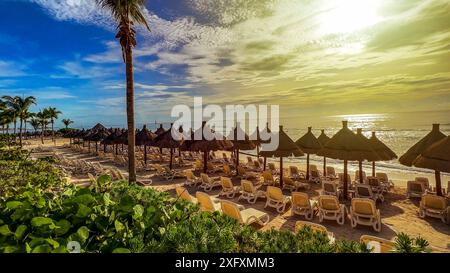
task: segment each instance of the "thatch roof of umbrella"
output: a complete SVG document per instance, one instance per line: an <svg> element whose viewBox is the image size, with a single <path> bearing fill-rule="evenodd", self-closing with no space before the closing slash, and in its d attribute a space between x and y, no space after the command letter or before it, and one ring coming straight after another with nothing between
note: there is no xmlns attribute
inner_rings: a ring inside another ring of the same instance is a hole
<svg viewBox="0 0 450 273"><path fill-rule="evenodd" d="M252 136L251 139L254 144L258 146L259 146L262 144L270 143L270 138L267 140L263 140L261 137L261 132L265 131L266 132L269 134L271 133L271 130L269 129L268 122L266 123L266 127L262 130L259 129L259 126L256 127L256 131L252 134L250 135Z"/></svg>
<svg viewBox="0 0 450 273"><path fill-rule="evenodd" d="M232 149L237 150L252 150L256 148L256 145L242 129L239 125L234 128L234 129L229 135L227 138L229 140L233 143L233 145Z"/></svg>
<svg viewBox="0 0 450 273"><path fill-rule="evenodd" d="M73 136L73 138L83 138L86 132L85 129L81 129L83 130L78 130Z"/></svg>
<svg viewBox="0 0 450 273"><path fill-rule="evenodd" d="M89 136L89 140L91 141L98 142L104 139L109 136L109 134L108 130L98 130Z"/></svg>
<svg viewBox="0 0 450 273"><path fill-rule="evenodd" d="M362 161L366 160L371 161L378 160L379 158L377 154L373 150L368 142L367 137L366 139L367 141L358 136L348 128L348 122L343 120L343 128L339 131L324 145L322 149L317 152L317 155L321 156L325 156L330 158L342 160L357 161Z"/></svg>
<svg viewBox="0 0 450 273"><path fill-rule="evenodd" d="M438 141L446 137L439 129L439 124L433 124L433 126L432 131L427 134L427 135L414 145L403 155L399 158L399 162L404 165L408 166L412 166L414 161L418 156L432 145Z"/></svg>
<svg viewBox="0 0 450 273"><path fill-rule="evenodd" d="M115 142L117 139L121 134L120 130L116 128L117 129L114 129L112 133L111 133L105 138L100 142L100 144L105 145L113 145L117 143Z"/></svg>
<svg viewBox="0 0 450 273"><path fill-rule="evenodd" d="M312 132L312 127L308 127L308 132L298 139L295 143L298 147L300 147L303 152L310 154L314 154L318 152L322 147L321 143L317 139Z"/></svg>
<svg viewBox="0 0 450 273"><path fill-rule="evenodd" d="M155 132L156 135L159 135L165 132L167 130L164 129L162 124L160 124L160 126Z"/></svg>
<svg viewBox="0 0 450 273"><path fill-rule="evenodd" d="M128 143L128 130L122 129L122 131L121 131L119 136L118 136L114 142L116 144L122 144L127 145Z"/></svg>
<svg viewBox="0 0 450 273"><path fill-rule="evenodd" d="M323 129L322 128L321 133L318 138L317 138L319 142L322 145L320 146L325 146L325 145L331 138L326 135Z"/></svg>
<svg viewBox="0 0 450 273"><path fill-rule="evenodd" d="M107 128L106 127L99 123L98 123L92 128L90 129L93 131L105 130L106 132Z"/></svg>
<svg viewBox="0 0 450 273"><path fill-rule="evenodd" d="M372 131L372 135L369 139L370 144L373 150L378 154L380 162L381 161L387 161L392 160L397 158L397 156L389 147L376 137L376 133Z"/></svg>
<svg viewBox="0 0 450 273"><path fill-rule="evenodd" d="M427 149L420 154L413 162L413 165L417 167L424 168L450 173L450 136L448 136L438 141L433 144Z"/></svg>
<svg viewBox="0 0 450 273"><path fill-rule="evenodd" d="M156 136L153 141L152 146L158 147L161 148L179 148L182 143L182 138L183 138L181 134L182 133L182 129L180 126L179 130L175 130L174 133L179 134L179 137L181 140L174 139L172 135L172 126L171 124L171 129L167 130L164 132Z"/></svg>
<svg viewBox="0 0 450 273"><path fill-rule="evenodd" d="M147 129L146 125L144 125L142 129L137 134L136 132L135 139L136 139L135 144L136 146L151 145L153 140L158 136Z"/></svg>
<svg viewBox="0 0 450 273"><path fill-rule="evenodd" d="M280 126L280 129L278 133L279 137L279 144L276 150L264 150L264 146L263 145L263 150L259 151L261 156L270 157L280 157L299 156L303 156L304 154L303 152L294 142L283 130L283 126Z"/></svg>
<svg viewBox="0 0 450 273"><path fill-rule="evenodd" d="M87 130L86 130L84 134L82 136L83 140L87 140L89 141L91 137L91 136L96 132L90 129L89 129Z"/></svg>
<svg viewBox="0 0 450 273"><path fill-rule="evenodd" d="M210 140L206 139L203 133L204 131L204 127L206 126L206 122L203 122L202 127L197 130L193 135L194 137L198 135L201 135L202 140L190 140L191 142L189 146L189 150L196 151L200 151L204 152L222 150L228 150L232 148L233 147L233 143L231 141L227 140L222 136L212 130L211 129L211 133L213 133L217 136L214 139ZM200 130L202 131L197 131Z"/></svg>

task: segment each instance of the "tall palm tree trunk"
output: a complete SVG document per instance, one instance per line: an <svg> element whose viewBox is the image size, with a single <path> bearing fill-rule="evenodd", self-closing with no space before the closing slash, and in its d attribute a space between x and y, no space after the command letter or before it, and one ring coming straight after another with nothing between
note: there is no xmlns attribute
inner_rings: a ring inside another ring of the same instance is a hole
<svg viewBox="0 0 450 273"><path fill-rule="evenodd" d="M54 121L55 120L51 119L51 123L52 137L52 141L54 142L55 141L54 134Z"/></svg>
<svg viewBox="0 0 450 273"><path fill-rule="evenodd" d="M19 133L19 144L21 148L22 146L22 134L23 120L24 119L20 118L20 122Z"/></svg>
<svg viewBox="0 0 450 273"><path fill-rule="evenodd" d="M15 118L14 123L14 134L16 134L17 121Z"/></svg>
<svg viewBox="0 0 450 273"><path fill-rule="evenodd" d="M127 114L128 136L128 151L129 183L136 183L135 155L135 135L134 112L134 88L133 65L133 59L132 50L131 46L127 46L125 49L126 76L126 92Z"/></svg>

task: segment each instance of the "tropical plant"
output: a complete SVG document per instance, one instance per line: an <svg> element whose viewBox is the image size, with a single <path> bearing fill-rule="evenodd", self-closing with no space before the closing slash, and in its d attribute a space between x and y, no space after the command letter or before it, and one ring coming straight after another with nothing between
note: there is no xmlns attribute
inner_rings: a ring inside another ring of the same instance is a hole
<svg viewBox="0 0 450 273"><path fill-rule="evenodd" d="M97 4L102 8L109 11L116 22L118 31L116 38L119 39L122 50L123 59L126 65L126 90L127 112L128 135L129 179L130 182L136 182L135 155L135 132L134 109L134 90L133 67L133 49L136 45L136 32L133 28L134 24L140 24L150 31L150 29L144 14L145 6L145 0L96 0Z"/></svg>
<svg viewBox="0 0 450 273"><path fill-rule="evenodd" d="M27 125L29 120L35 116L35 113L29 112L27 109L22 115L23 120L24 124L24 132L27 132Z"/></svg>
<svg viewBox="0 0 450 273"><path fill-rule="evenodd" d="M63 119L62 122L65 126L66 129L68 129L69 125L74 123L75 122L69 119Z"/></svg>
<svg viewBox="0 0 450 273"><path fill-rule="evenodd" d="M14 122L15 114L12 110L8 109L6 109L0 112L0 124L2 127L4 131L5 129L6 126L6 132L9 133L9 125Z"/></svg>
<svg viewBox="0 0 450 273"><path fill-rule="evenodd" d="M54 141L54 123L56 119L58 119L59 114L62 114L62 112L58 110L54 107L48 107L45 112L47 117L50 121L52 134L52 138Z"/></svg>
<svg viewBox="0 0 450 273"><path fill-rule="evenodd" d="M46 109L39 111L36 115L37 121L38 119L40 124L41 130L41 141L43 145L44 143L44 134L46 130L46 126L48 125L49 121L48 122L49 117L47 109Z"/></svg>
<svg viewBox="0 0 450 273"><path fill-rule="evenodd" d="M41 125L41 121L37 118L32 118L29 122L30 124L33 128L36 133L37 131Z"/></svg>
<svg viewBox="0 0 450 273"><path fill-rule="evenodd" d="M17 119L18 115L16 108L15 108L18 103L17 99L21 97L17 96L14 97L6 95L2 97L2 98L9 111L12 116L12 121L14 124L14 134L16 134L17 123Z"/></svg>
<svg viewBox="0 0 450 273"><path fill-rule="evenodd" d="M16 118L18 117L20 121L19 134L19 144L22 145L22 141L23 123L28 117L29 119L29 114L28 109L32 106L30 105L36 104L36 100L35 97L31 96L26 97L14 96L16 97L8 96L3 96L3 100L4 99L6 104L14 113L14 117ZM16 133L16 127L13 132Z"/></svg>

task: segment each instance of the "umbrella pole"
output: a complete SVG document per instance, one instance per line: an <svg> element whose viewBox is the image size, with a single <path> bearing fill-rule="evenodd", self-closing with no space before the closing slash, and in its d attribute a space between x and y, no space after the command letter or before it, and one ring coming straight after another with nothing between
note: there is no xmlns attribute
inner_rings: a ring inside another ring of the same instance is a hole
<svg viewBox="0 0 450 273"><path fill-rule="evenodd" d="M107 151L107 148L105 143L103 146L104 146L104 153L108 152Z"/></svg>
<svg viewBox="0 0 450 273"><path fill-rule="evenodd" d="M327 175L326 168L326 157L324 157L323 162L323 173L325 177Z"/></svg>
<svg viewBox="0 0 450 273"><path fill-rule="evenodd" d="M144 163L147 164L147 146L148 145L144 144Z"/></svg>
<svg viewBox="0 0 450 273"><path fill-rule="evenodd" d="M178 155L181 159L181 151L179 147L178 150Z"/></svg>
<svg viewBox="0 0 450 273"><path fill-rule="evenodd" d="M375 161L373 161L372 164L372 176L375 177L376 176L375 167Z"/></svg>
<svg viewBox="0 0 450 273"><path fill-rule="evenodd" d="M172 169L173 155L173 148L170 148L170 164L169 167L171 171Z"/></svg>
<svg viewBox="0 0 450 273"><path fill-rule="evenodd" d="M237 177L239 175L238 171L239 161L239 149L236 149L235 153L236 151L236 173Z"/></svg>
<svg viewBox="0 0 450 273"><path fill-rule="evenodd" d="M257 157L258 161L260 156L259 155L259 146L256 146L257 153Z"/></svg>
<svg viewBox="0 0 450 273"><path fill-rule="evenodd" d="M116 144L115 147L115 152L117 156L118 154L118 144Z"/></svg>
<svg viewBox="0 0 450 273"><path fill-rule="evenodd" d="M280 187L283 188L283 157L280 157Z"/></svg>
<svg viewBox="0 0 450 273"><path fill-rule="evenodd" d="M309 180L310 175L309 172L310 172L309 169L309 152L307 155L307 164L306 168L307 166L306 175L306 180Z"/></svg>
<svg viewBox="0 0 450 273"><path fill-rule="evenodd" d="M90 140L89 142L88 140L88 150L90 153L91 149Z"/></svg>
<svg viewBox="0 0 450 273"><path fill-rule="evenodd" d="M207 166L208 156L207 151L204 151L204 172L206 175L207 171Z"/></svg>
<svg viewBox="0 0 450 273"><path fill-rule="evenodd" d="M267 162L267 157L264 157L264 165L263 169L265 172L266 168Z"/></svg>
<svg viewBox="0 0 450 273"><path fill-rule="evenodd" d="M159 148L160 152L160 154L163 154L163 152L162 148Z"/></svg>
<svg viewBox="0 0 450 273"><path fill-rule="evenodd" d="M344 196L344 199L347 200L348 196L348 183L347 179L348 175L347 172L348 174L347 167L347 160L344 160L344 188L343 192Z"/></svg>
<svg viewBox="0 0 450 273"><path fill-rule="evenodd" d="M363 181L362 166L362 161L360 161L358 162L359 166L359 181L361 184L365 181Z"/></svg>
<svg viewBox="0 0 450 273"><path fill-rule="evenodd" d="M437 171L435 171L436 187L436 192L438 196L443 196L442 191L441 182L440 171L435 170Z"/></svg>

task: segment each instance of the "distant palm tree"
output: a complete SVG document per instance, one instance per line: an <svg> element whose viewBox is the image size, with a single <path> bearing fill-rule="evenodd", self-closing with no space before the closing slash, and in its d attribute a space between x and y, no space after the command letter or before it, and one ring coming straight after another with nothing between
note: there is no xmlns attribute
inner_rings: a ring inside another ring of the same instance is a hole
<svg viewBox="0 0 450 273"><path fill-rule="evenodd" d="M48 107L46 112L47 114L47 118L50 119L52 134L52 140L54 140L54 122L57 118L58 119L59 114L62 114L62 112L58 110L54 107Z"/></svg>
<svg viewBox="0 0 450 273"><path fill-rule="evenodd" d="M6 109L0 112L0 124L2 127L4 133L5 130L5 126L6 128L6 133L9 133L9 124L13 122L14 118L14 112L9 109Z"/></svg>
<svg viewBox="0 0 450 273"><path fill-rule="evenodd" d="M32 118L29 122L32 127L33 127L34 131L34 132L38 132L37 131L41 125L41 121L37 118Z"/></svg>
<svg viewBox="0 0 450 273"><path fill-rule="evenodd" d="M117 23L118 25L118 32L115 37L119 40L121 45L123 58L126 65L126 90L127 112L128 138L128 157L129 180L131 183L136 182L135 153L135 133L134 110L134 90L133 67L133 49L136 45L136 32L133 28L134 23L140 24L144 26L150 31L150 29L143 12L145 8L145 0L96 0L97 4L102 8L108 10Z"/></svg>
<svg viewBox="0 0 450 273"><path fill-rule="evenodd" d="M36 104L36 99L32 96L26 97L14 96L16 97L7 96L3 96L3 98L9 108L13 110L15 114L15 117L18 117L20 121L19 134L19 145L22 146L22 136L23 122L27 117L27 112L31 105Z"/></svg>
<svg viewBox="0 0 450 273"><path fill-rule="evenodd" d="M35 113L29 112L30 111L26 111L23 113L24 127L24 132L27 132L27 125L29 120L35 116Z"/></svg>
<svg viewBox="0 0 450 273"><path fill-rule="evenodd" d="M49 117L47 109L43 109L45 110L42 110L37 113L36 112L36 117L40 124L41 128L41 141L43 145L44 143L44 133L49 122L48 121Z"/></svg>
<svg viewBox="0 0 450 273"><path fill-rule="evenodd" d="M65 127L67 130L69 125L74 123L75 122L69 119L63 119L62 122L65 126Z"/></svg>
<svg viewBox="0 0 450 273"><path fill-rule="evenodd" d="M14 97L6 95L2 97L2 98L7 107L9 108L13 117L12 123L14 123L14 134L16 134L17 122L18 113L16 108L15 108L18 103L18 99L20 99L19 95Z"/></svg>

